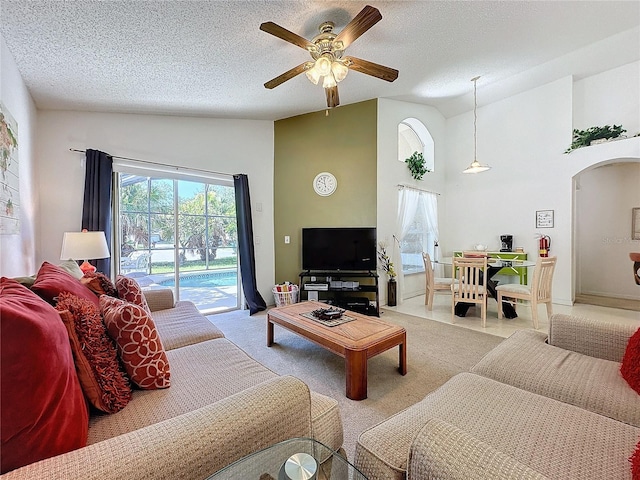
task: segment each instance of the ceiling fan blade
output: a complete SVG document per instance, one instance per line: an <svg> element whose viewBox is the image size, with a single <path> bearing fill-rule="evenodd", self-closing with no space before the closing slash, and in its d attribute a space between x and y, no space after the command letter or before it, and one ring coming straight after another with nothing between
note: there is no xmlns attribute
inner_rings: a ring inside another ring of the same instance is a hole
<svg viewBox="0 0 640 480"><path fill-rule="evenodd" d="M398 70L368 61L354 57L348 56L343 59L343 63L350 69L356 71L382 79L389 82L392 82L397 79L399 72Z"/></svg>
<svg viewBox="0 0 640 480"><path fill-rule="evenodd" d="M335 87L325 88L325 92L327 101L327 107L330 108L338 107L339 103L338 86L333 86Z"/></svg>
<svg viewBox="0 0 640 480"><path fill-rule="evenodd" d="M283 40L308 50L316 46L304 38L272 22L265 22L260 25L260 30L264 31L277 37Z"/></svg>
<svg viewBox="0 0 640 480"><path fill-rule="evenodd" d="M337 36L333 42L342 42L344 48L348 47L353 42L369 29L382 19L382 16L378 9L367 5L357 14Z"/></svg>
<svg viewBox="0 0 640 480"><path fill-rule="evenodd" d="M309 62L305 62L301 64L280 75L269 81L264 84L265 88L272 89L289 80L293 78L306 70L306 64Z"/></svg>

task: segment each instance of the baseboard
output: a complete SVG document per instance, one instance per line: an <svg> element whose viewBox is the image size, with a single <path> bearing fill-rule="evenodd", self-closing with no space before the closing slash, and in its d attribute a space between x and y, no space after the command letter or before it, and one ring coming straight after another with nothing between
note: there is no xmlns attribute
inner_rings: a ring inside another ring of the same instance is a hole
<svg viewBox="0 0 640 480"><path fill-rule="evenodd" d="M616 308L634 311L640 311L640 300L606 296L583 294L576 294L576 298L575 303L589 304L611 308Z"/></svg>

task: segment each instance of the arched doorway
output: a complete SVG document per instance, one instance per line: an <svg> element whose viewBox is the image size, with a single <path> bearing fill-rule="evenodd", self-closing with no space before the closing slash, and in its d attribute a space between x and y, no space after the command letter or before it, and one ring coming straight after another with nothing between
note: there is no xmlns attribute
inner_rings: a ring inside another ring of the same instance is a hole
<svg viewBox="0 0 640 480"><path fill-rule="evenodd" d="M635 282L633 274L633 264L628 255L633 252L640 252L640 239L635 239L632 230L632 220L633 208L640 207L640 159L609 159L592 165L579 172L573 177L574 189L574 217L573 226L575 267L574 272L575 303L585 303L610 307L640 310L640 287Z"/></svg>

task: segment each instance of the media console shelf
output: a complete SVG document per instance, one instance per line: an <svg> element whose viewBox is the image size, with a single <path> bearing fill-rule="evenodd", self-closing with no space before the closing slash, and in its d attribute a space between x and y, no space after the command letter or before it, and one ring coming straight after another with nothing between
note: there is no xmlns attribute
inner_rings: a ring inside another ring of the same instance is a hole
<svg viewBox="0 0 640 480"><path fill-rule="evenodd" d="M309 270L299 273L299 284L300 300L308 300L310 292L317 292L317 300L346 309L369 315L379 316L379 277L377 273L372 271L342 271L338 270L328 271L316 271ZM371 304L372 298L369 297L373 294L375 298L375 307Z"/></svg>

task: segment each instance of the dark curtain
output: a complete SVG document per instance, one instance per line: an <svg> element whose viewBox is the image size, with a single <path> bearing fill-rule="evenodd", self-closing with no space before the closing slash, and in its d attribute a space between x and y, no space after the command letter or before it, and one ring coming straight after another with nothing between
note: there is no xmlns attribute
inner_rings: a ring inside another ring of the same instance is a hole
<svg viewBox="0 0 640 480"><path fill-rule="evenodd" d="M236 174L234 178L237 223L238 233L238 249L242 282L245 298L249 307L250 315L266 309L266 304L257 289L255 258L251 209L248 180L247 174Z"/></svg>
<svg viewBox="0 0 640 480"><path fill-rule="evenodd" d="M82 221L82 228L91 231L101 231L105 233L109 251L112 252L111 237L112 213L112 183L113 161L111 156L101 151L86 149L86 167L84 197ZM97 267L97 271L110 275L111 258L90 261Z"/></svg>

